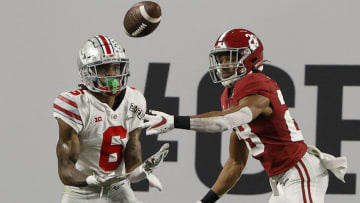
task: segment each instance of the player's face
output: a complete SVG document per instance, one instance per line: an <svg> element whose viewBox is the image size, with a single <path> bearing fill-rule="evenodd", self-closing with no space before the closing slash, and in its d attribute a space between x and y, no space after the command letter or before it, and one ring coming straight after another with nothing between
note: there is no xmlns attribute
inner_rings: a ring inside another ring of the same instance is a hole
<svg viewBox="0 0 360 203"><path fill-rule="evenodd" d="M121 74L121 70L120 63L109 63L111 64L106 64L98 66L97 69L97 73L99 77L103 77L110 76L120 75Z"/></svg>
<svg viewBox="0 0 360 203"><path fill-rule="evenodd" d="M111 64L106 64L98 66L97 67L97 73L98 77L100 77L100 85L101 85L105 86L106 78L101 78L101 77L105 77L112 76L121 75L122 69L120 63L109 63ZM120 78L114 78L117 80L120 82Z"/></svg>
<svg viewBox="0 0 360 203"><path fill-rule="evenodd" d="M226 79L227 78L233 75L234 75L236 69L234 63L236 61L236 57L234 54L231 59L229 55L224 55L219 57L219 63L220 63L222 68L220 69L222 76L222 78Z"/></svg>

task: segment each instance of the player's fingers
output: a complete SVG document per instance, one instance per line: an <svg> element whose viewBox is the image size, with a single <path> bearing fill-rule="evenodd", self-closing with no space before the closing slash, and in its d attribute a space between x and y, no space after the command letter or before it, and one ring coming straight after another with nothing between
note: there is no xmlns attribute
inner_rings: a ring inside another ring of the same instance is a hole
<svg viewBox="0 0 360 203"><path fill-rule="evenodd" d="M149 136L150 135L159 134L157 130L151 129L148 128L146 131L146 135Z"/></svg>
<svg viewBox="0 0 360 203"><path fill-rule="evenodd" d="M107 175L107 177L112 178L116 177L116 175L114 171L110 173Z"/></svg>
<svg viewBox="0 0 360 203"><path fill-rule="evenodd" d="M166 156L168 155L169 149L162 151L162 160L165 159Z"/></svg>
<svg viewBox="0 0 360 203"><path fill-rule="evenodd" d="M169 150L169 143L164 143L166 144L163 144L159 151L162 151Z"/></svg>
<svg viewBox="0 0 360 203"><path fill-rule="evenodd" d="M154 115L145 114L144 119L145 120L151 120L153 116Z"/></svg>
<svg viewBox="0 0 360 203"><path fill-rule="evenodd" d="M161 118L160 118L157 116L156 116L145 114L144 119L145 120L147 120L147 122L144 122L142 126L142 128L146 128L152 126L153 126L161 122Z"/></svg>
<svg viewBox="0 0 360 203"><path fill-rule="evenodd" d="M145 114L144 119L145 120L146 120L150 122L161 122L162 118L162 117L157 115L153 115Z"/></svg>
<svg viewBox="0 0 360 203"><path fill-rule="evenodd" d="M165 113L159 111L153 110L151 110L151 114L154 115L161 115Z"/></svg>
<svg viewBox="0 0 360 203"><path fill-rule="evenodd" d="M100 176L101 175L99 171L99 170L94 167L90 167L90 170L98 176Z"/></svg>
<svg viewBox="0 0 360 203"><path fill-rule="evenodd" d="M154 126L159 123L161 122L157 121L153 120L153 121L144 122L142 126L142 128L147 128L153 126Z"/></svg>

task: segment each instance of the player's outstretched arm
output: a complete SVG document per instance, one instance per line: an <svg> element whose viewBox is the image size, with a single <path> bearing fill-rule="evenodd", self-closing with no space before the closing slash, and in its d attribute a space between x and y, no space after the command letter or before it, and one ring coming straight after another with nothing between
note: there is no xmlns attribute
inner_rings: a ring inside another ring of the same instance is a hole
<svg viewBox="0 0 360 203"><path fill-rule="evenodd" d="M146 115L144 119L149 121L143 125L149 128L145 131L147 135L160 134L165 133L175 128L184 129L188 129L197 131L202 132L209 132L211 133L222 132L230 129L250 122L256 118L261 114L267 115L271 115L272 111L270 105L270 101L267 97L260 95L253 95L242 98L239 102L239 104L228 109L224 111L214 111L194 116L177 116L169 115L165 113L157 111L151 111L152 115Z"/></svg>
<svg viewBox="0 0 360 203"><path fill-rule="evenodd" d="M59 139L57 145L56 150L58 161L58 170L59 176L61 180L64 185L77 186L79 187L88 185L86 181L88 176L82 173L75 168L75 164L78 158L80 151L80 145L78 136L74 129L67 124L61 119L57 119L59 127Z"/></svg>
<svg viewBox="0 0 360 203"><path fill-rule="evenodd" d="M243 140L238 139L235 132L233 130L230 140L230 145L229 147L230 155L218 178L213 186L206 195L202 198L201 202L208 203L212 203L218 200L219 198L233 187L239 179L244 168L247 162L248 156L248 150Z"/></svg>

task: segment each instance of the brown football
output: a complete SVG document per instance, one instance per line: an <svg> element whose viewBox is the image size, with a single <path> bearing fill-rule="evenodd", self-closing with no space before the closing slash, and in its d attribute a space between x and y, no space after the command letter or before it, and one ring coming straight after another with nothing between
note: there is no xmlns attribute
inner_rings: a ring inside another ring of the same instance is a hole
<svg viewBox="0 0 360 203"><path fill-rule="evenodd" d="M130 36L133 37L142 37L147 35L151 33L156 29L160 22L161 18L161 10L160 6L156 3L151 1L143 1L133 5L127 12L124 18L123 25L124 25L125 33Z"/></svg>

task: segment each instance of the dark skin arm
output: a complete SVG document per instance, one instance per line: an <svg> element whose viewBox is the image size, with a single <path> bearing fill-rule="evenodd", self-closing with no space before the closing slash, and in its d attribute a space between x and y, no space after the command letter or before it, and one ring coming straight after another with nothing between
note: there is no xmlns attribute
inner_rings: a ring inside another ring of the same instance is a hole
<svg viewBox="0 0 360 203"><path fill-rule="evenodd" d="M80 146L79 139L78 135L73 128L60 119L57 119L59 128L59 138L56 149L57 156L58 162L58 172L60 179L64 185L67 185L81 187L87 185L86 181L87 175L86 175L79 171L75 168L75 164L78 158L80 151Z"/></svg>
<svg viewBox="0 0 360 203"><path fill-rule="evenodd" d="M268 116L272 114L272 109L270 106L270 101L267 97L260 95L256 94L258 95L253 95L247 96L241 99L238 104L237 106L230 107L230 108L224 111L214 111L194 116L190 116L190 118L203 118L210 117L223 116L237 111L244 107L249 107L252 113L252 120L256 119L259 115L263 115Z"/></svg>
<svg viewBox="0 0 360 203"><path fill-rule="evenodd" d="M224 194L233 187L234 184L238 181L245 166L247 162L249 152L244 141L237 138L235 131L233 131L230 138L229 151L229 157L224 166L218 178L214 184L211 189L219 196Z"/></svg>
<svg viewBox="0 0 360 203"><path fill-rule="evenodd" d="M142 164L142 159L141 146L140 137L142 129L143 128L138 128L129 133L129 139L126 147L124 156L125 160L125 165L126 171L127 173L132 171L140 165Z"/></svg>

